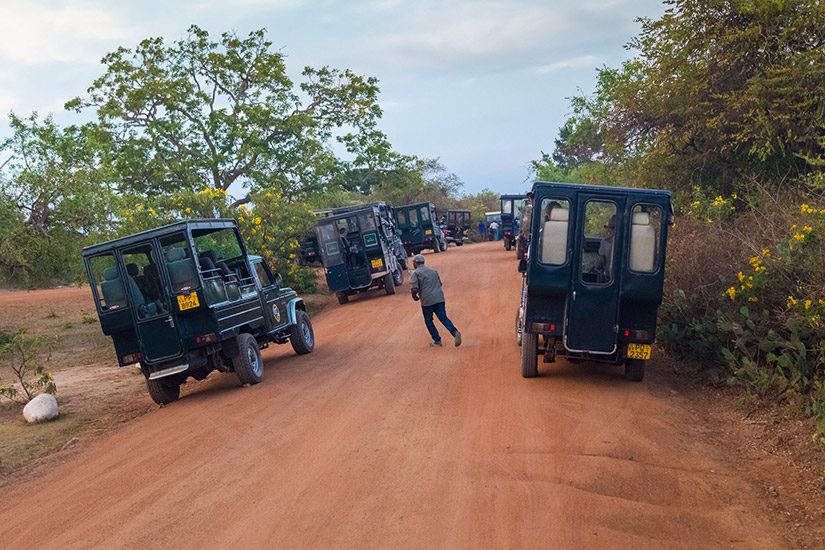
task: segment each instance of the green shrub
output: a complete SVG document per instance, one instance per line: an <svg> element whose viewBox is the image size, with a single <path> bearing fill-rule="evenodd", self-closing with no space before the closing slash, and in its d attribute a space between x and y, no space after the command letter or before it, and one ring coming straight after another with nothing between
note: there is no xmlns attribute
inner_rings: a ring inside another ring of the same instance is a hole
<svg viewBox="0 0 825 550"><path fill-rule="evenodd" d="M45 369L41 362L43 348L49 343L43 336L30 336L23 330L19 330L4 343L0 344L0 363L8 367L16 380L10 384L0 383L0 397L22 404L26 403L40 393L56 394L57 389L52 374Z"/></svg>

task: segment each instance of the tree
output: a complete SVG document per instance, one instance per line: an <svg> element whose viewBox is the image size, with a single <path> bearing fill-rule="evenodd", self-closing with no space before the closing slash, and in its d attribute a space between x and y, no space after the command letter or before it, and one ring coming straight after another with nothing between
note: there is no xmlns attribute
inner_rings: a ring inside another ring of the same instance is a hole
<svg viewBox="0 0 825 550"><path fill-rule="evenodd" d="M1 146L10 156L3 168L5 176L1 191L25 217L25 225L43 236L48 236L54 228L85 234L100 230L108 225L111 212L112 191L98 165L96 137L93 126L58 128L50 116L41 122L36 112L24 120L11 113L9 118L12 135Z"/></svg>
<svg viewBox="0 0 825 550"><path fill-rule="evenodd" d="M75 98L65 105L71 109L96 108L100 124L112 138L112 152L108 160L130 190L140 193L167 193L182 189L197 190L205 186L226 191L236 182L249 191L270 189L289 197L324 189L341 167L330 146L336 138L354 158L353 164L367 166L379 163L390 147L376 124L382 113L377 103L378 86L376 78L365 78L346 70L304 68L302 81L297 89L286 73L283 54L273 51L263 29L251 32L245 39L226 32L215 42L204 30L192 25L186 38L167 46L160 37L143 40L133 50L122 47L104 57L105 73L90 86L87 98Z"/></svg>

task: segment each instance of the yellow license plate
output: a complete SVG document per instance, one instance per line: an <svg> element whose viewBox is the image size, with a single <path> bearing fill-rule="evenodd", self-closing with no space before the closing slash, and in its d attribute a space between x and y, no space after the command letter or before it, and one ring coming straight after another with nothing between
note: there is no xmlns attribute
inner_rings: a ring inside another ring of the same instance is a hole
<svg viewBox="0 0 825 550"><path fill-rule="evenodd" d="M432 230L428 230L430 229L426 230L425 229L425 233L426 235L430 235L432 234Z"/></svg>
<svg viewBox="0 0 825 550"><path fill-rule="evenodd" d="M646 360L650 359L651 355L651 345L647 344L639 344L629 343L627 347L627 359L637 359Z"/></svg>
<svg viewBox="0 0 825 550"><path fill-rule="evenodd" d="M382 268L384 264L383 263L383 259L379 258L377 259L372 259L371 264L372 268Z"/></svg>
<svg viewBox="0 0 825 550"><path fill-rule="evenodd" d="M177 299L180 311L183 311L199 307L198 293L194 292L187 295L178 295Z"/></svg>

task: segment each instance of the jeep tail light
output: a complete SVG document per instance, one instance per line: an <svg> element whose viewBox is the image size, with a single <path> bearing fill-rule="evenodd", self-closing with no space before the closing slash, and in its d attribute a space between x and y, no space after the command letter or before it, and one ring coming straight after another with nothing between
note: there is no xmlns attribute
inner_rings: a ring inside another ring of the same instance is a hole
<svg viewBox="0 0 825 550"><path fill-rule="evenodd" d="M132 354L122 356L122 363L125 365L136 363L140 361L141 357L142 357L140 352Z"/></svg>
<svg viewBox="0 0 825 550"><path fill-rule="evenodd" d="M533 323L532 328L534 332L555 332L556 328L556 325L552 323Z"/></svg>
<svg viewBox="0 0 825 550"><path fill-rule="evenodd" d="M198 345L202 345L215 342L217 341L217 335L214 333L208 333L208 334L197 336L195 338L195 343Z"/></svg>
<svg viewBox="0 0 825 550"><path fill-rule="evenodd" d="M627 329L623 331L626 338L641 339L645 340L649 338L649 332L645 330L637 330Z"/></svg>

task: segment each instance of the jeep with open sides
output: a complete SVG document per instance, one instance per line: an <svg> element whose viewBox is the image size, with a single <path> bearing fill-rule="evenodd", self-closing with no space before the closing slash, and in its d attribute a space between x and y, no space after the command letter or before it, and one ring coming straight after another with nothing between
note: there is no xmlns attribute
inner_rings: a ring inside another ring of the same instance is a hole
<svg viewBox="0 0 825 550"><path fill-rule="evenodd" d="M334 209L332 215L318 221L316 225L316 235L323 262L328 287L337 297L340 304L348 303L350 295L376 288L383 288L387 294L395 294L395 288L403 283L403 274L407 267L407 257L396 230L391 206L381 202Z"/></svg>
<svg viewBox="0 0 825 550"><path fill-rule="evenodd" d="M519 271L523 273L521 304L516 320L516 337L521 346L521 368L523 377L535 377L538 371L537 358L541 354L545 363L553 362L556 356L625 365L625 376L632 381L642 381L655 337L657 311L662 300L667 234L672 217L671 195L669 191L558 183L536 182L533 187L530 244L526 258L519 261Z"/></svg>
<svg viewBox="0 0 825 550"><path fill-rule="evenodd" d="M401 206L395 208L395 217L397 226L401 232L401 238L404 247L408 254L416 254L428 248L437 253L447 250L447 241L436 216L436 210L434 204L427 202L423 202Z"/></svg>
<svg viewBox="0 0 825 550"><path fill-rule="evenodd" d="M457 246L462 246L471 226L471 211L466 209L448 209L444 218L446 229L446 239L448 243L452 242Z"/></svg>
<svg viewBox="0 0 825 550"><path fill-rule="evenodd" d="M501 215L500 221L501 225L500 232L501 238L504 242L504 247L508 252L516 243L516 238L520 231L520 225L523 215L523 211L527 203L527 199L526 195L500 195Z"/></svg>
<svg viewBox="0 0 825 550"><path fill-rule="evenodd" d="M280 344L290 341L296 353L305 354L313 351L315 341L312 326L302 299L290 288L282 286L280 276L273 273L261 257L248 254L235 221L230 219L183 221L85 248L82 253L103 333L112 338L120 367L139 362L151 396L156 403L165 404L178 399L181 385L189 376L202 381L212 370L235 372L242 384L256 384L263 378L263 365L260 350L272 342Z"/></svg>

